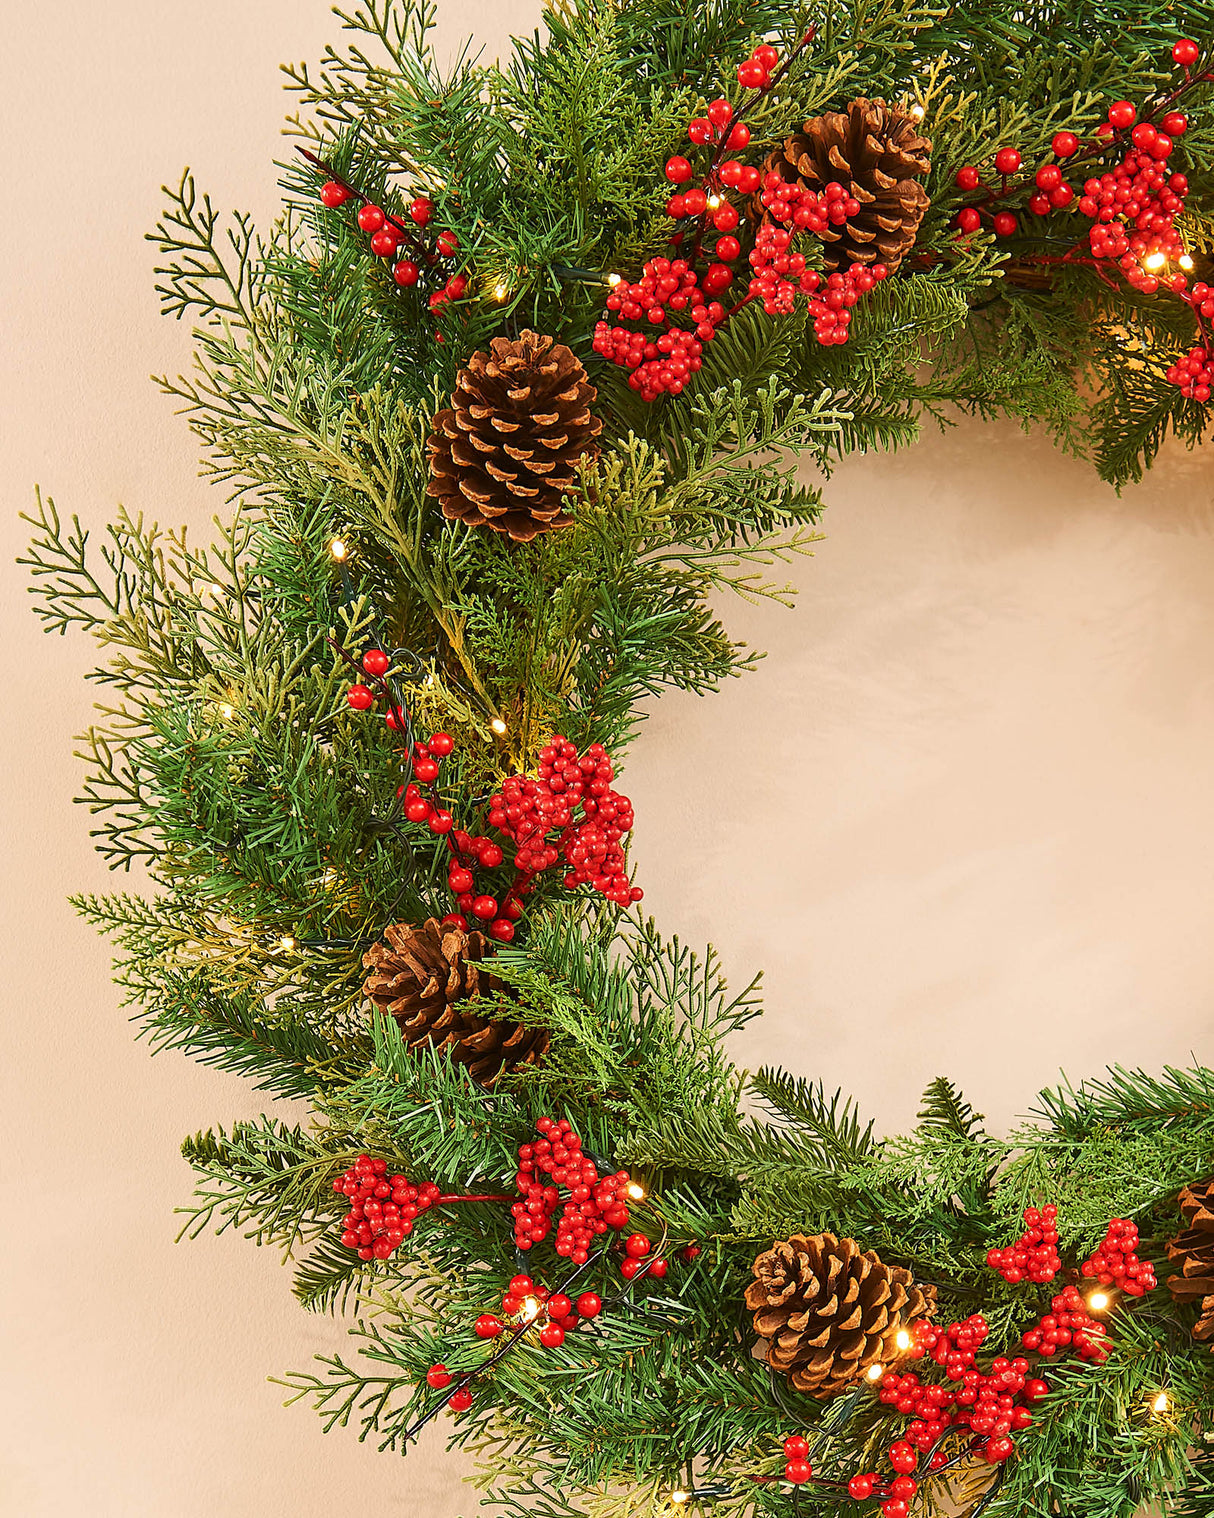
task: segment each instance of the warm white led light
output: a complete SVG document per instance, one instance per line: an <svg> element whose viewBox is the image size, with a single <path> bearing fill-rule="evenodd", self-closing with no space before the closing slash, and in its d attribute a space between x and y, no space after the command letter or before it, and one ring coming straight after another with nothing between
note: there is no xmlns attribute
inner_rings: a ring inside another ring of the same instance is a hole
<svg viewBox="0 0 1214 1518"><path fill-rule="evenodd" d="M293 952L298 946L297 940L293 936L287 935L280 939L278 947L282 952L287 953Z"/></svg>
<svg viewBox="0 0 1214 1518"><path fill-rule="evenodd" d="M219 708L220 713L224 720L231 720L234 715L234 709L232 705L228 704L222 704Z"/></svg>
<svg viewBox="0 0 1214 1518"><path fill-rule="evenodd" d="M504 735L507 731L507 725L503 719L499 717L494 717L489 724L492 731L499 736Z"/></svg>
<svg viewBox="0 0 1214 1518"><path fill-rule="evenodd" d="M639 1201L644 1198L645 1194L644 1187L639 1183L635 1181L630 1181L627 1187L627 1194L630 1199Z"/></svg>
<svg viewBox="0 0 1214 1518"><path fill-rule="evenodd" d="M718 209L722 202L720 195L713 194L707 197L707 205L709 209Z"/></svg>
<svg viewBox="0 0 1214 1518"><path fill-rule="evenodd" d="M508 286L503 282L499 282L494 289L494 298L498 301L504 301L508 293Z"/></svg>
<svg viewBox="0 0 1214 1518"><path fill-rule="evenodd" d="M1186 272L1191 271L1194 267L1194 260L1187 254L1181 254L1178 260L1179 267Z"/></svg>
<svg viewBox="0 0 1214 1518"><path fill-rule="evenodd" d="M617 273L610 273L607 277L608 284L614 288L622 282L623 277Z"/></svg>
<svg viewBox="0 0 1214 1518"><path fill-rule="evenodd" d="M328 544L328 550L332 558L336 561L340 562L346 559L348 555L348 546L345 541L339 538L335 538Z"/></svg>
<svg viewBox="0 0 1214 1518"><path fill-rule="evenodd" d="M869 1367L866 1373L866 1377L870 1382L875 1382L881 1379L884 1374L885 1369L883 1365L875 1363Z"/></svg>
<svg viewBox="0 0 1214 1518"><path fill-rule="evenodd" d="M902 1351L909 1350L912 1342L910 1333L904 1329L900 1329L895 1336L895 1343L897 1348Z"/></svg>
<svg viewBox="0 0 1214 1518"><path fill-rule="evenodd" d="M519 1315L524 1322L532 1322L539 1315L542 1305L539 1299L534 1296L528 1296L523 1299Z"/></svg>
<svg viewBox="0 0 1214 1518"><path fill-rule="evenodd" d="M1105 1310L1110 1304L1110 1298L1106 1292L1097 1291L1088 1296L1087 1300L1087 1304L1090 1309L1097 1312Z"/></svg>
<svg viewBox="0 0 1214 1518"><path fill-rule="evenodd" d="M910 115L916 120L921 121L925 115L925 108L920 104L917 103L910 108Z"/></svg>
<svg viewBox="0 0 1214 1518"><path fill-rule="evenodd" d="M690 1500L691 1493L681 1489L673 1491L670 1495L670 1499L673 1503L680 1504L684 1504Z"/></svg>
<svg viewBox="0 0 1214 1518"><path fill-rule="evenodd" d="M1166 1390L1161 1390L1155 1397L1151 1403L1152 1411L1158 1414L1166 1414L1170 1409L1170 1399Z"/></svg>
<svg viewBox="0 0 1214 1518"><path fill-rule="evenodd" d="M1151 271L1156 271L1162 268L1166 261L1165 255L1161 252L1157 251L1148 255L1144 260L1144 268Z"/></svg>

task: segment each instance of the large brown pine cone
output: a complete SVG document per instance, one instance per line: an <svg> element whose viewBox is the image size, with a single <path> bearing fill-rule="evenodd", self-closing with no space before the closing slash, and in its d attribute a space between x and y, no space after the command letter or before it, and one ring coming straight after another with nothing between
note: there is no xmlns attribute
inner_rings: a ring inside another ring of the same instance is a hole
<svg viewBox="0 0 1214 1518"><path fill-rule="evenodd" d="M920 135L915 117L882 101L862 98L852 101L845 112L828 112L805 123L804 132L791 137L764 162L763 174L775 170L789 183L800 183L820 192L831 182L838 182L861 205L858 213L840 226L832 224L821 233L828 263L833 268L882 262L893 272L913 246L917 231L930 202L918 178L929 173L931 142Z"/></svg>
<svg viewBox="0 0 1214 1518"><path fill-rule="evenodd" d="M369 971L363 993L379 1010L396 1018L408 1047L429 1045L469 1068L474 1080L490 1088L502 1072L537 1062L547 1050L550 1035L544 1030L524 1027L515 1021L487 1016L484 1001L472 1005L470 998L500 991L503 983L484 968L485 935L442 926L432 917L419 926L396 923L385 928L386 943L374 944L363 956L364 967Z"/></svg>
<svg viewBox="0 0 1214 1518"><path fill-rule="evenodd" d="M1179 1195L1179 1207L1189 1227L1166 1245L1169 1260L1180 1262L1181 1274L1167 1277L1166 1283L1174 1299L1180 1303L1200 1303L1200 1316L1192 1331L1193 1337L1201 1342L1214 1338L1214 1178L1184 1187Z"/></svg>
<svg viewBox="0 0 1214 1518"><path fill-rule="evenodd" d="M862 1252L855 1241L826 1233L810 1237L796 1235L758 1256L752 1268L755 1278L744 1295L758 1335L767 1340L766 1359L771 1369L786 1376L793 1388L821 1399L835 1395L862 1378L870 1366L894 1359L896 1333L934 1308L936 1288L915 1286L909 1271L887 1265L873 1252Z"/></svg>
<svg viewBox="0 0 1214 1518"><path fill-rule="evenodd" d="M503 337L492 339L490 354L476 352L458 375L450 407L436 414L429 444L431 477L426 491L440 501L444 516L476 526L487 526L518 541L529 541L542 532L568 525L572 519L562 512L562 501L575 482L575 466L601 431L601 421L589 411L597 393L572 350L550 337L525 330L516 342Z"/></svg>

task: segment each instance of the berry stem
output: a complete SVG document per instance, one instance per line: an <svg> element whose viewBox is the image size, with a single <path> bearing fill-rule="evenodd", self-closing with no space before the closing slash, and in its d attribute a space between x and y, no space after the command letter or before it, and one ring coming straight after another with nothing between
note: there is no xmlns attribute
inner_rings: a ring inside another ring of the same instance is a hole
<svg viewBox="0 0 1214 1518"><path fill-rule="evenodd" d="M305 147L297 144L297 151L322 173L363 205L369 205L373 203L368 196L355 185L335 171L332 166ZM417 237L415 231L388 212L383 211L385 222L391 225L421 258L429 265L438 263L438 256L422 241Z"/></svg>

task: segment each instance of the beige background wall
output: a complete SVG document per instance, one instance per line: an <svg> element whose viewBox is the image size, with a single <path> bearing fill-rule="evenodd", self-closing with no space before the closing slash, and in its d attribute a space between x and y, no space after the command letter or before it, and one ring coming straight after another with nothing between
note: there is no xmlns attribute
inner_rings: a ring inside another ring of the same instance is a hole
<svg viewBox="0 0 1214 1518"><path fill-rule="evenodd" d="M670 696L655 715L628 771L646 899L669 931L718 942L736 978L766 967L771 1011L738 1054L750 1065L773 1059L852 1090L885 1128L908 1122L927 1078L949 1071L998 1125L1008 1125L1062 1064L1077 1077L1109 1061L1213 1061L1214 791L1209 776L1214 739L1214 479L1209 460L1170 452L1145 486L1119 499L1041 440L967 424L896 459L853 459L832 482L827 542L800 571L800 609L726 607L735 629L772 653L759 672L710 701ZM219 201L271 212L281 103L274 67L283 56L314 59L334 27L320 0L209 0L203 9L141 0L64 0L6 16L3 110L3 603L4 1048L0 1124L2 1263L0 1514L23 1518L261 1518L362 1509L444 1516L474 1507L435 1444L402 1465L279 1405L265 1378L340 1343L340 1327L297 1312L275 1258L233 1237L174 1247L172 1209L190 1185L175 1145L185 1131L256 1112L262 1103L238 1081L135 1046L107 979L107 951L66 907L66 892L114 884L90 853L70 737L88 721L87 649L38 634L12 561L35 479L95 525L120 501L167 522L203 525L221 504L197 482L192 441L144 376L186 362L186 332L157 318L144 232L158 212L157 186L189 161ZM534 5L446 0L443 38L473 29L491 45L534 19Z"/></svg>

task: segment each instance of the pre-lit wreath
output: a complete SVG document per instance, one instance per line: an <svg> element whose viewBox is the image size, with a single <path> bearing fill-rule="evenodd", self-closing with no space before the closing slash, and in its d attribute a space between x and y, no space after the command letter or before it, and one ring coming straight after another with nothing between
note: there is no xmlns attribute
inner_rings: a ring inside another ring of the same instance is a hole
<svg viewBox="0 0 1214 1518"><path fill-rule="evenodd" d="M738 1071L721 1045L758 1007L643 918L624 850L634 814L615 782L643 698L670 686L706 692L750 662L709 608L716 591L785 597L767 572L814 542L820 505L795 463L909 440L919 417L957 406L1043 423L1117 482L1137 477L1169 431L1196 444L1209 418L1213 292L1201 279L1214 212L1209 16L1204 4L923 4L808 6L785 0L567 0L504 67L435 63L426 0L373 0L343 21L359 38L315 71L288 69L302 158L284 168L284 218L262 239L241 216L224 225L186 174L157 229L165 310L198 323L192 376L167 382L240 505L212 550L120 516L98 556L44 504L30 558L40 613L53 631L80 624L107 648L105 721L86 740L99 849L117 867L146 864L158 894L81 898L80 909L119 941L118 974L156 1047L178 1048L311 1106L304 1129L268 1117L186 1141L200 1180L186 1228L235 1228L288 1251L307 1307L352 1310L362 1358L289 1378L293 1393L396 1450L444 1410L503 1511L634 1513L709 1502L722 1509L1043 1514L1214 1513L1205 1431L1213 1421L1214 1072L1123 1073L1042 1095L1035 1123L997 1139L944 1078L931 1085L912 1134L879 1139L850 1102L779 1070Z"/></svg>

